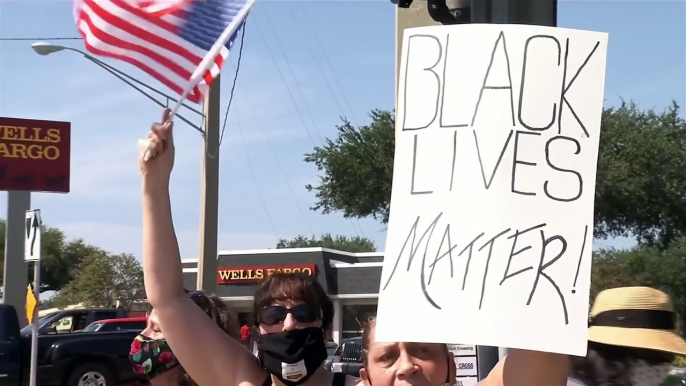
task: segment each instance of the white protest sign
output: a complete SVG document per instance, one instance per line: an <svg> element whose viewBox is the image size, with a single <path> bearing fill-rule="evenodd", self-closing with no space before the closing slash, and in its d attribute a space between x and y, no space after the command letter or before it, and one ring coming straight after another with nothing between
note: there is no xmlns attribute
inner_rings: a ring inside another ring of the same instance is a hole
<svg viewBox="0 0 686 386"><path fill-rule="evenodd" d="M602 33L526 25L471 24L408 29L404 32L397 105L396 144L390 217L379 299L376 339L380 341L447 342L516 348L579 355L586 354L595 182L606 63L607 35Z"/></svg>

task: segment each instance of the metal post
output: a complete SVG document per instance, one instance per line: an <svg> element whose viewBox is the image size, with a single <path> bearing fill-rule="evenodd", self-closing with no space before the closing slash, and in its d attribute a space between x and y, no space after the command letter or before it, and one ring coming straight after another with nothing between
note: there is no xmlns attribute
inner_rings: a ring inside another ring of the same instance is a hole
<svg viewBox="0 0 686 386"><path fill-rule="evenodd" d="M524 24L547 26L557 27L557 0L492 0L491 21L493 23Z"/></svg>
<svg viewBox="0 0 686 386"><path fill-rule="evenodd" d="M26 303L26 291L28 279L28 265L24 260L24 244L26 237L26 213L30 208L31 192L27 191L8 191L6 233L3 287L4 299L4 303L13 306L19 315L24 314ZM19 318L20 327L24 327L27 324L25 318Z"/></svg>
<svg viewBox="0 0 686 386"><path fill-rule="evenodd" d="M37 370L38 366L37 362L38 350L38 335L39 323L37 322L38 318L39 307L37 304L33 311L32 324L31 356L30 357L30 386L37 386ZM34 295L37 302L39 302L40 296L40 261L36 261L34 264Z"/></svg>
<svg viewBox="0 0 686 386"><path fill-rule="evenodd" d="M205 125L205 139L203 151L203 160L201 187L200 238L200 245L198 258L197 289L216 293L217 283L218 205L219 169L220 105L220 77L218 76L213 81L204 103Z"/></svg>

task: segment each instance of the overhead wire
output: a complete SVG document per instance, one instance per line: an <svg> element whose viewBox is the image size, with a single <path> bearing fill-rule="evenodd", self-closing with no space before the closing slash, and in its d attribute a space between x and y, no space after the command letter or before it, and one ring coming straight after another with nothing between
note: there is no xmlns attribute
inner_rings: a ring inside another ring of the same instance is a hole
<svg viewBox="0 0 686 386"><path fill-rule="evenodd" d="M275 37L278 46L286 62L287 67L303 102L305 104L305 108L319 138L320 144L324 144L324 141L309 107L309 104L303 93L298 80L292 68L288 57L283 49L283 45L267 11L265 9L264 13L270 27ZM356 235L359 237L361 233L363 234L359 221L357 222L359 229L355 226L355 222L351 219L349 219L351 225ZM282 77L285 86L288 90L288 85L285 81L285 77ZM269 51L272 58L271 47L267 45ZM280 71L278 64L274 61L276 67ZM303 119L303 125L307 125L306 124ZM321 75L324 75L323 71Z"/></svg>
<svg viewBox="0 0 686 386"><path fill-rule="evenodd" d="M267 47L267 50L273 62L276 67L281 79L285 86L291 100L296 109L297 113L301 120L309 138L313 145L316 146L316 142L312 136L308 126L305 121L304 117L292 93L289 88L284 76L273 54L265 36L254 14L248 16L252 19L256 26L264 43Z"/></svg>
<svg viewBox="0 0 686 386"><path fill-rule="evenodd" d="M245 88L243 93L246 97L247 102L252 114L255 119L256 125L258 129L264 137L270 152L275 161L280 172L295 203L297 208L305 223L310 233L314 234L313 230L308 221L307 218L302 210L302 206L299 201L283 167L279 159L276 155L276 153L269 138L266 133L263 122L260 115L254 105L253 100L247 87Z"/></svg>
<svg viewBox="0 0 686 386"><path fill-rule="evenodd" d="M345 118L345 110L341 104L337 95L317 58L315 51L310 43L306 33L301 26L299 21L292 9L292 7L288 7L289 13L290 13L302 36L303 42L304 40L309 52L315 64L326 84L333 98L341 113L341 118ZM360 235L364 236L364 232L358 219L348 218L357 236L360 237ZM357 122L355 121L353 116L353 121L356 126L358 126Z"/></svg>
<svg viewBox="0 0 686 386"><path fill-rule="evenodd" d="M33 41L54 40L83 40L83 38L81 37L47 37L49 38L41 37L34 38L24 37L11 37L9 38L0 38L0 41Z"/></svg>
<svg viewBox="0 0 686 386"><path fill-rule="evenodd" d="M259 182L256 176L247 147L245 142L240 115L236 107L234 107L234 113L236 117L236 126L238 130L243 150L246 156L247 163L248 169L252 177L257 189L258 195L259 200L263 209L268 222L273 233L276 239L279 239L278 234L275 227L266 205Z"/></svg>
<svg viewBox="0 0 686 386"><path fill-rule="evenodd" d="M272 31L274 35L279 49L286 62L286 66L289 72L295 83L296 89L304 103L306 112L310 119L319 138L319 141L323 143L323 139L316 123L313 116L303 92L300 86L297 78L290 64L290 61L283 48L283 44L273 24L269 15L266 9L263 12Z"/></svg>
<svg viewBox="0 0 686 386"><path fill-rule="evenodd" d="M318 46L324 58L324 61L328 66L333 78L341 93L343 99L345 103L351 114L352 119L356 126L358 126L356 117L354 111L351 107L345 92L341 85L330 61L326 52L323 48L318 36L315 32L311 21L306 9L301 4L300 6L301 10L305 16L306 21L309 28L312 32L314 39Z"/></svg>
<svg viewBox="0 0 686 386"><path fill-rule="evenodd" d="M301 26L299 21L295 13L293 12L292 7L287 7L291 15L296 22L298 29L303 37L309 52L313 59L316 64L316 66L324 79L328 88L332 95L340 111L343 112L342 117L345 117L345 110L340 102L338 97L331 84L314 52L314 50L310 42L307 38L307 34ZM355 122L356 126L358 124Z"/></svg>
<svg viewBox="0 0 686 386"><path fill-rule="evenodd" d="M234 75L230 92L228 104L225 112L224 121L221 129L216 151L214 155L210 154L206 144L205 146L207 155L211 158L217 157L220 150L224 135L228 119L229 113L233 100L242 57L244 42L246 31L246 24L245 20L241 29L241 36L240 45L237 62L236 69ZM207 141L204 143L207 144Z"/></svg>

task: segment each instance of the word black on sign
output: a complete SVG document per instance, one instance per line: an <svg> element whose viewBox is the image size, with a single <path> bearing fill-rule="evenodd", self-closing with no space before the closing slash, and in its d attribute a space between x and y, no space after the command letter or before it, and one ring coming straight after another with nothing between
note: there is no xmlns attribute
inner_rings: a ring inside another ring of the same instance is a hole
<svg viewBox="0 0 686 386"><path fill-rule="evenodd" d="M380 293L377 340L386 341L456 342L582 355L586 352L594 194L606 62L607 34L527 25L472 25L413 28L405 31L398 96L395 164L390 218ZM399 329L394 322L409 308L415 316Z"/></svg>

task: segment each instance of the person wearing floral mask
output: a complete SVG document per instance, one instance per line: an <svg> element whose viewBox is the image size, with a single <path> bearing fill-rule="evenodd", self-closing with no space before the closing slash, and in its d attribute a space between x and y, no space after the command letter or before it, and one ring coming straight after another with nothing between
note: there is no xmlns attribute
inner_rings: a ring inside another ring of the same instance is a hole
<svg viewBox="0 0 686 386"><path fill-rule="evenodd" d="M134 372L144 377L152 386L197 386L180 364L168 344L161 329L157 313L154 308L148 315L146 328L133 340L129 356ZM235 339L239 338L236 320L221 299L214 295L209 295L201 291L189 292L188 297L222 330L229 336Z"/></svg>
<svg viewBox="0 0 686 386"><path fill-rule="evenodd" d="M686 356L686 342L679 333L677 326L677 317L669 296L663 292L649 287L622 287L602 291L596 297L591 312L589 326L588 351L586 357L572 357L572 373L568 381L568 386L653 386L682 385L681 380L669 376L671 364L677 356Z"/></svg>
<svg viewBox="0 0 686 386"><path fill-rule="evenodd" d="M175 152L172 133L172 123L169 119L170 109L165 109L161 123L153 124L149 136L152 158L147 160L139 155L139 165L142 176L143 238L143 259L144 279L147 297L164 329L164 336L178 361L198 384L204 386L261 386L265 385L288 386L355 386L358 378L329 372L322 367L327 355L325 337L330 330L333 318L333 305L320 284L312 278L302 274L278 274L270 276L259 287L254 296L254 313L259 331L256 337L258 352L257 359L240 341L232 339L205 315L183 292L182 269L178 244L172 220L169 187Z"/></svg>

